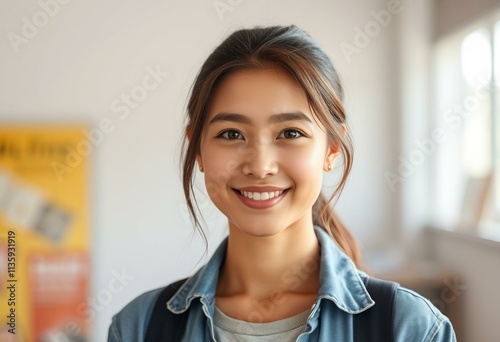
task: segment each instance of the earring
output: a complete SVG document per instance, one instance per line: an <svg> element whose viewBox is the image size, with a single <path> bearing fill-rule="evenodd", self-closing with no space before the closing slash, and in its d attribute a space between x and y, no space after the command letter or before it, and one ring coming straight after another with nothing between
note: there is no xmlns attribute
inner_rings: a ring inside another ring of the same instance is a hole
<svg viewBox="0 0 500 342"><path fill-rule="evenodd" d="M331 171L332 169L331 163L330 165L329 163L327 169L328 167L328 171Z"/></svg>

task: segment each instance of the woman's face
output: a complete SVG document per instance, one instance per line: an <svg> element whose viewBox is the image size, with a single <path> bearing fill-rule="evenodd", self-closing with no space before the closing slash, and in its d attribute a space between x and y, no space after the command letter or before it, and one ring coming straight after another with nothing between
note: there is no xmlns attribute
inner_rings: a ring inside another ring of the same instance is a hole
<svg viewBox="0 0 500 342"><path fill-rule="evenodd" d="M253 236L266 236L273 235L290 227L312 227L312 207L321 190L323 171L333 162L336 155L333 144L329 144L325 133L316 121L309 107L305 92L289 74L280 69L245 69L231 74L222 80L215 91L205 124L198 161L203 167L207 191L213 202L229 220L230 229L236 229Z"/></svg>

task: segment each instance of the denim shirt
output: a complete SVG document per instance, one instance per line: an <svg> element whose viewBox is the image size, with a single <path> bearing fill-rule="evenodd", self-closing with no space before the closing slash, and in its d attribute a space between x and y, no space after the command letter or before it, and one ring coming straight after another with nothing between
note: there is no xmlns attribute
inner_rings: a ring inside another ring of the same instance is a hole
<svg viewBox="0 0 500 342"><path fill-rule="evenodd" d="M321 247L320 274L320 287L317 298L311 309L305 331L297 338L298 342L314 341L327 342L340 341L344 342L353 340L353 316L368 309L375 304L366 290L362 278L368 276L356 269L354 264L340 249L327 233L319 227L314 227ZM213 321L215 306L215 294L220 268L225 258L227 243L227 238L221 244L207 264L185 282L167 304L168 309L175 313L179 313L189 310L189 314L184 341L215 341ZM395 341L451 342L456 340L450 321L426 299L411 290L400 287L395 294L393 333ZM115 316L109 329L108 342L132 342L143 341L153 306L162 289L160 288L143 294L132 301ZM290 282L299 281L301 274L284 274Z"/></svg>

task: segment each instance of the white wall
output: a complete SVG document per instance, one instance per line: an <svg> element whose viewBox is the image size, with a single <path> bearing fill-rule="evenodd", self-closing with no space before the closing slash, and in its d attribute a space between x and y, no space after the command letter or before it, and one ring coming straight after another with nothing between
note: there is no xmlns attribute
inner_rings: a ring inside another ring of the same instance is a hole
<svg viewBox="0 0 500 342"><path fill-rule="evenodd" d="M115 127L93 151L91 189L93 257L92 291L94 296L107 287L113 270L125 271L135 279L107 305L95 307L97 316L93 323L95 341L104 341L111 317L126 303L140 293L193 273L202 263L204 247L198 236L193 237L191 225L186 219L178 163L183 116L189 87L204 58L227 34L240 27L276 24L298 24L318 40L333 58L345 82L348 113L353 129L356 155L352 176L338 205L340 216L368 249L383 245L397 237L400 230L400 190L391 191L384 178L384 172L397 169L400 136L398 110L397 27L394 15L377 30L372 11L384 10L391 1L362 1L350 2L338 0L292 1L223 1L236 4L220 18L214 8L212 0L148 2L140 1L71 1L65 5L16 52L6 37L9 32L21 33L23 16L30 19L42 9L36 0L0 3L1 38L0 43L0 122L56 123L83 122L95 129L104 118L110 119ZM169 73L124 120L110 109L111 104L143 81L149 66ZM211 224L210 254L225 233L225 222L214 209L207 206L205 211ZM348 59L341 49L341 43L356 44L360 50ZM372 37L362 43L357 28L371 30ZM408 2L402 10L410 13L412 4Z"/></svg>

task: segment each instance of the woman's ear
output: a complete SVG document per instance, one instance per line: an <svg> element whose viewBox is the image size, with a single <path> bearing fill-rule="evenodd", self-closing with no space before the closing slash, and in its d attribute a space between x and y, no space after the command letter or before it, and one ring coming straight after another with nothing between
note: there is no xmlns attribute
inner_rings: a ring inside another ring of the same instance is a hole
<svg viewBox="0 0 500 342"><path fill-rule="evenodd" d="M187 125L185 129L185 135L187 140L190 141L191 141L192 135L192 127L191 125ZM203 172L203 170L204 172L202 159L200 154L198 153L196 157L196 158L198 165L200 171Z"/></svg>
<svg viewBox="0 0 500 342"><path fill-rule="evenodd" d="M339 143L332 142L334 143L329 144L327 154L326 156L324 170L328 172L329 171L331 171L334 165L336 159L339 153Z"/></svg>
<svg viewBox="0 0 500 342"><path fill-rule="evenodd" d="M327 171L331 171L334 165L335 161L335 160L339 154L341 149L341 144L339 140L334 140L336 141L329 141L328 147L327 148L327 152L325 160L325 165L324 170ZM347 133L347 128L345 124L342 124L341 127L344 138Z"/></svg>
<svg viewBox="0 0 500 342"><path fill-rule="evenodd" d="M192 136L192 128L191 124L190 124L186 126L185 131L185 136L188 141L190 141Z"/></svg>

